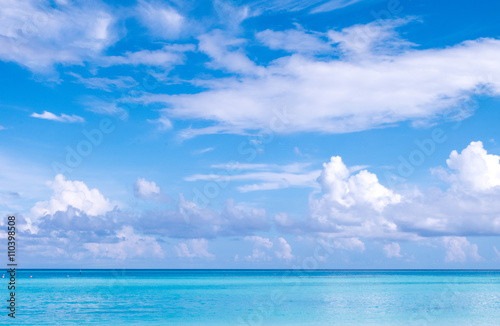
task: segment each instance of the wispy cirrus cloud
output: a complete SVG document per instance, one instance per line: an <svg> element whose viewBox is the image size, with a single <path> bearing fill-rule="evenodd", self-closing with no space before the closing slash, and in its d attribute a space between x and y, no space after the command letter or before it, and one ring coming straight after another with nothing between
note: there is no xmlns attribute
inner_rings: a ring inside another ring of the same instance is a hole
<svg viewBox="0 0 500 326"><path fill-rule="evenodd" d="M123 21L129 17L124 11L112 7L98 0L79 2L59 1L51 3L35 0L20 1L7 0L3 2L0 14L0 60L17 63L38 74L53 74L57 65L69 66L89 63L93 66L107 67L115 65L146 65L167 68L184 61L183 51L194 50L195 46L191 44L169 44L159 49L140 49L136 51L126 51L122 54L108 55L104 52L124 35L124 31L118 22ZM174 10L162 5L141 1L132 15L141 22L145 23L154 33L170 39L187 30L183 17ZM89 87L101 87L105 89L111 85L120 86L121 81L98 79L80 80Z"/></svg>
<svg viewBox="0 0 500 326"><path fill-rule="evenodd" d="M213 147L208 147L206 148L205 148L193 151L193 154L198 155L199 155L210 152L216 149Z"/></svg>
<svg viewBox="0 0 500 326"><path fill-rule="evenodd" d="M95 61L100 66L105 67L121 65L128 65L137 66L141 65L159 67L167 69L184 62L186 58L184 53L187 52L194 51L196 47L192 44L169 44L171 45L166 45L159 49L153 50L145 49L137 51L128 51L121 55L111 56L102 56Z"/></svg>
<svg viewBox="0 0 500 326"><path fill-rule="evenodd" d="M15 62L36 72L46 72L52 70L54 65L58 63L69 64L78 64L102 54L102 51L115 42L118 38L118 33L114 27L115 17L109 7L97 1L83 2L55 2L50 3L33 0L21 1L7 0L2 3L0 17L0 60Z"/></svg>
<svg viewBox="0 0 500 326"><path fill-rule="evenodd" d="M164 39L177 39L180 35L189 31L187 24L188 19L182 15L179 11L172 7L158 1L146 1L140 0L135 8L135 12L141 24L147 27L151 35L162 37Z"/></svg>
<svg viewBox="0 0 500 326"><path fill-rule="evenodd" d="M121 90L130 88L135 86L138 84L132 77L128 76L119 76L114 78L98 77L83 77L78 74L71 72L67 74L76 78L76 82L80 83L91 89L98 89L110 92L114 90Z"/></svg>
<svg viewBox="0 0 500 326"><path fill-rule="evenodd" d="M225 164L214 164L210 167L221 171L217 174L197 174L186 177L185 180L190 182L201 181L245 182L246 184L236 187L241 192L245 192L265 190L272 190L293 187L317 187L316 179L320 176L320 170L313 170L307 169L311 164L295 163L287 165L267 164L257 164L234 162ZM246 183L249 181L259 181L259 183L250 184ZM241 173L244 171L254 171L252 172Z"/></svg>
<svg viewBox="0 0 500 326"><path fill-rule="evenodd" d="M250 6L255 10L263 12L266 11L287 11L291 12L307 10L311 13L329 12L334 10L343 8L364 0L311 0L305 1L283 0L273 0L271 1L259 0L251 3Z"/></svg>
<svg viewBox="0 0 500 326"><path fill-rule="evenodd" d="M44 111L44 112L40 114L36 113L32 113L29 117L54 121L65 123L81 123L85 122L84 118L81 117L76 115L69 115L62 113L62 114L58 116L53 113L46 111Z"/></svg>
<svg viewBox="0 0 500 326"><path fill-rule="evenodd" d="M128 118L128 112L124 108L120 107L118 101L113 101L112 99L108 98L92 96L86 96L81 99L81 103L87 111L93 112L97 114L100 114L114 116L118 116L119 118L124 120Z"/></svg>
<svg viewBox="0 0 500 326"><path fill-rule="evenodd" d="M373 22L369 24L353 26L329 33L330 41L337 45L331 49L331 57L317 59L313 57L296 54L281 57L265 66L259 65L245 55L243 40L237 40L220 32L213 32L201 38L200 48L212 58L211 67L243 75L239 78L212 79L203 83L207 90L196 93L172 95L164 94L145 94L137 100L145 104L157 103L169 107L161 111L164 118L191 121L203 120L208 122L208 126L181 131L181 135L188 137L205 134L224 133L246 134L267 128L274 117L273 111L278 103L286 108L289 123L282 133L315 132L338 134L386 127L409 121L416 125L445 119L462 119L472 114L472 106L467 105L477 95L500 96L500 66L495 59L500 53L500 39L486 38L468 41L447 48L429 49L417 49L409 42L401 38L395 29L413 20L408 18Z"/></svg>

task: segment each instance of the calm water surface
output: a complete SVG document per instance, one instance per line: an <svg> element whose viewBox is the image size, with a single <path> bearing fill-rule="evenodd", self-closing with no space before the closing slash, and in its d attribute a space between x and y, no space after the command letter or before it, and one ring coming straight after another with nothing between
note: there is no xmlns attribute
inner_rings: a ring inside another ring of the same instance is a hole
<svg viewBox="0 0 500 326"><path fill-rule="evenodd" d="M82 274L77 270L24 270L17 273L17 318L13 323L5 310L0 319L0 324L40 325L456 325L500 325L500 271L336 271L230 270L82 270ZM8 299L7 274L5 279L0 279L3 296Z"/></svg>

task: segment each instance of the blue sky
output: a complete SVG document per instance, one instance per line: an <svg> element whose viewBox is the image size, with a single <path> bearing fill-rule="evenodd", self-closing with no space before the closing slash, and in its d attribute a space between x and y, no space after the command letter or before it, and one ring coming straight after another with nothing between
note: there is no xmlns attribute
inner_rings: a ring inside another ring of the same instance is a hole
<svg viewBox="0 0 500 326"><path fill-rule="evenodd" d="M500 261L500 149L498 132L500 81L498 4L463 1L364 1L360 0L304 1L66 1L6 1L0 12L0 214L18 216L21 267L126 268L497 268Z"/></svg>

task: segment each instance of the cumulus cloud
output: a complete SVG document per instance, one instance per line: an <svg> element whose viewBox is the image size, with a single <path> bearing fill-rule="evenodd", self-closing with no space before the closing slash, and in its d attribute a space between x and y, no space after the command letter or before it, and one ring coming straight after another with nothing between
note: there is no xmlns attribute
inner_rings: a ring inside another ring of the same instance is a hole
<svg viewBox="0 0 500 326"><path fill-rule="evenodd" d="M100 257L104 257L121 260L137 257L145 258L150 257L164 258L164 251L154 238L146 236L137 235L131 226L125 226L116 234L117 241L112 243L84 243L84 248L88 250L96 256Z"/></svg>
<svg viewBox="0 0 500 326"><path fill-rule="evenodd" d="M474 261L479 261L483 259L478 253L478 247L476 244L472 244L464 237L443 237L443 242L446 249L446 253L445 262L458 262L462 263L470 259Z"/></svg>
<svg viewBox="0 0 500 326"><path fill-rule="evenodd" d="M376 175L364 170L352 176L339 155L331 158L330 162L323 164L323 170L318 180L324 193L323 198L326 201L348 208L357 204L364 205L369 205L377 211L382 211L387 205L396 204L401 201L401 196L388 189L380 184Z"/></svg>
<svg viewBox="0 0 500 326"><path fill-rule="evenodd" d="M465 191L488 191L492 190L496 187L500 186L500 156L487 153L483 146L482 142L472 142L459 154L455 149L450 155L446 162L450 169L457 171L452 177L452 181L458 187Z"/></svg>
<svg viewBox="0 0 500 326"><path fill-rule="evenodd" d="M31 212L34 217L38 217L50 214L51 215L59 211L66 211L69 207L73 207L89 215L100 215L110 211L115 207L111 202L100 193L98 189L89 189L87 185L81 181L76 181L66 180L64 176L59 174L55 178L53 182L49 182L48 185L53 191L52 197L47 201L38 201L31 210Z"/></svg>
<svg viewBox="0 0 500 326"><path fill-rule="evenodd" d="M459 154L456 150L451 153L447 163L449 170L442 168L438 169L440 177L449 183L449 188L444 191L432 188L421 194L415 196L392 212L399 219L398 223L401 229L419 233L423 235L496 235L500 233L500 205L496 199L500 196L499 177L500 166L499 156L487 153L480 141L472 142Z"/></svg>
<svg viewBox="0 0 500 326"><path fill-rule="evenodd" d="M209 252L208 251L208 243L206 239L192 239L185 242L179 243L175 248L176 252L179 257L193 258L197 258L214 259L215 255Z"/></svg>
<svg viewBox="0 0 500 326"><path fill-rule="evenodd" d="M47 111L44 111L44 112L40 114L36 113L33 113L29 116L36 118L55 121L65 123L82 123L85 121L82 117L74 115L67 115L63 113L59 116Z"/></svg>
<svg viewBox="0 0 500 326"><path fill-rule="evenodd" d="M309 199L309 216L305 219L292 219L285 213L277 214L274 219L277 228L282 231L291 233L314 232L339 238L354 237L417 240L423 237L441 236L500 235L500 204L497 199L500 194L500 188L497 184L497 172L500 168L499 156L487 153L480 142L473 142L460 153L453 151L447 161L449 169L441 168L440 176L448 182L448 188L444 190L437 188L405 190L402 195L380 184L376 175L364 170L355 173L349 172L340 157L334 157L323 165L323 170L318 180L322 190L320 194L312 193Z"/></svg>
<svg viewBox="0 0 500 326"><path fill-rule="evenodd" d="M330 33L333 42L337 42L329 58L313 58L295 54L282 57L270 63L265 67L258 65L246 56L243 49L244 41L227 37L223 33L215 31L200 38L200 50L208 54L213 60L210 66L243 75L239 78L215 78L202 84L209 89L193 94L145 94L140 100L144 103L158 103L170 107L162 113L168 118L195 121L199 119L208 121L210 125L197 128L193 127L187 130L185 136L215 133L232 133L247 134L253 131L267 128L274 115L276 104L286 107L290 117L288 127L277 131L281 133L307 132L344 133L391 126L404 121L420 124L443 119L462 119L471 114L470 109L463 106L476 94L495 96L500 95L499 65L496 59L500 53L500 39L486 38L468 41L442 49L419 49L410 47L410 43L399 38L394 28L411 20L397 20L378 21L369 26L357 26ZM368 40L360 45L357 40L363 30L369 30Z"/></svg>
<svg viewBox="0 0 500 326"><path fill-rule="evenodd" d="M145 180L144 178L138 178L135 184L134 185L134 194L137 198L148 199L157 198L160 194L160 189L156 184L155 182Z"/></svg>
<svg viewBox="0 0 500 326"><path fill-rule="evenodd" d="M397 257L402 257L402 255L400 253L401 249L399 243L395 242L392 242L392 243L384 245L384 247L383 247L386 257L390 258Z"/></svg>

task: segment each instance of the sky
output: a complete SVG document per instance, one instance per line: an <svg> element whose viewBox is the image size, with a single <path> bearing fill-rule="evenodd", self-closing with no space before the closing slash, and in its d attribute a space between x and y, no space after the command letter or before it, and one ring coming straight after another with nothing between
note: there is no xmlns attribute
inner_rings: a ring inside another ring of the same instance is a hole
<svg viewBox="0 0 500 326"><path fill-rule="evenodd" d="M383 0L234 1L138 1L2 0L0 11L0 193L1 237L6 241L7 216L16 215L18 268L408 268L499 268L500 259L500 109L500 23L497 16L500 2Z"/></svg>

